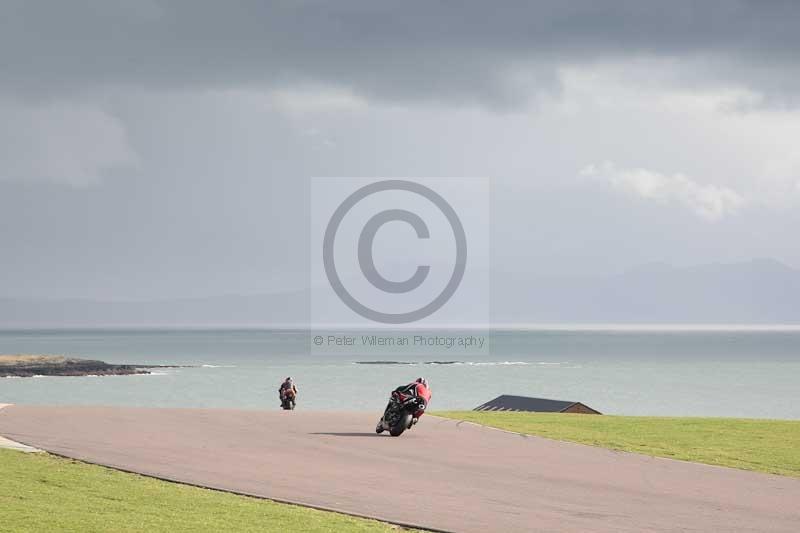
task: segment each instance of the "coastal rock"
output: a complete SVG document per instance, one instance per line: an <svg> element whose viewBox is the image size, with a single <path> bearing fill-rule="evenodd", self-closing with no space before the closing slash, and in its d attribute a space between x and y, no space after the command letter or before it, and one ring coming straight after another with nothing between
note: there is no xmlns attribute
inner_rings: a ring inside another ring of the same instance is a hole
<svg viewBox="0 0 800 533"><path fill-rule="evenodd" d="M0 377L64 376L115 375L149 374L148 368L140 365L125 365L107 363L103 361L45 355L0 355Z"/></svg>

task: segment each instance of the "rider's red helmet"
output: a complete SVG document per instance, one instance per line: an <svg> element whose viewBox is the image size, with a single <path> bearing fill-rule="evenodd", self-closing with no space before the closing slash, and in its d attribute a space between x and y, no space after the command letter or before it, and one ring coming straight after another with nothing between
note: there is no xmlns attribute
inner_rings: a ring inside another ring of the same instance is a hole
<svg viewBox="0 0 800 533"><path fill-rule="evenodd" d="M418 377L415 382L419 384L421 384L427 388L428 387L428 383L426 379L422 377Z"/></svg>

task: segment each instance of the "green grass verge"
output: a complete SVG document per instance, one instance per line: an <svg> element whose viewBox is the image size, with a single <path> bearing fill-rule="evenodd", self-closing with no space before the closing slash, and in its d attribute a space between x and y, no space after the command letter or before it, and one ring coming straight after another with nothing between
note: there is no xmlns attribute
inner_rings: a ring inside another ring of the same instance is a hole
<svg viewBox="0 0 800 533"><path fill-rule="evenodd" d="M469 421L514 432L650 455L796 477L800 477L800 421L685 417L646 417L568 414L456 411L430 413L437 416Z"/></svg>
<svg viewBox="0 0 800 533"><path fill-rule="evenodd" d="M0 531L17 533L51 531L86 532L193 532L201 531L264 532L306 531L311 532L381 532L398 531L396 527L380 522L253 498L177 484L39 453L29 453L0 449Z"/></svg>

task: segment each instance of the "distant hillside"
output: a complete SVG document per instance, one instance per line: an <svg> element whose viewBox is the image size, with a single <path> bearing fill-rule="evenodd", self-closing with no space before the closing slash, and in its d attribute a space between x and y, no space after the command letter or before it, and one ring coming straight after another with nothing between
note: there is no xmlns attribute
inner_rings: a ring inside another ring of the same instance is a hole
<svg viewBox="0 0 800 533"><path fill-rule="evenodd" d="M800 272L774 260L755 260L733 264L712 264L679 269L665 264L644 265L617 276L597 279L563 279L540 280L529 286L493 286L493 297L508 304L495 307L494 320L500 322L654 323L800 323ZM512 297L503 291L516 290L522 297Z"/></svg>
<svg viewBox="0 0 800 533"><path fill-rule="evenodd" d="M769 323L800 324L800 272L776 261L764 259L732 264L712 264L686 268L677 268L664 264L645 265L616 276L600 278L515 279L512 275L494 272L492 291L492 320L494 324L513 323ZM35 301L0 299L0 327L161 326L242 326L301 325L307 323L309 300L308 290L282 293L245 296L227 296L154 302L100 302L84 300Z"/></svg>

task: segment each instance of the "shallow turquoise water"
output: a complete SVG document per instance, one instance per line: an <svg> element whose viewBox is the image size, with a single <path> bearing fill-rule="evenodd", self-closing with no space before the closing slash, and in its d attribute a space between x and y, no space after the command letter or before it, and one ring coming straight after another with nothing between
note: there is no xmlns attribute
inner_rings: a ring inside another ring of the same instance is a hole
<svg viewBox="0 0 800 533"><path fill-rule="evenodd" d="M487 347L477 350L346 346L316 349L308 332L255 330L64 330L60 331L0 331L0 353L49 353L101 359L110 362L198 365L192 368L162 369L149 376L0 378L0 403L69 404L277 408L276 389L281 379L290 374L297 381L301 395L298 409L381 410L389 389L423 374L434 388L433 409L470 409L502 393L581 401L608 414L731 416L800 419L800 331L529 331L471 332L475 336L486 336ZM409 364L355 364L375 360L404 362ZM427 364L431 361L451 362L447 364ZM426 335L451 335L445 331Z"/></svg>

